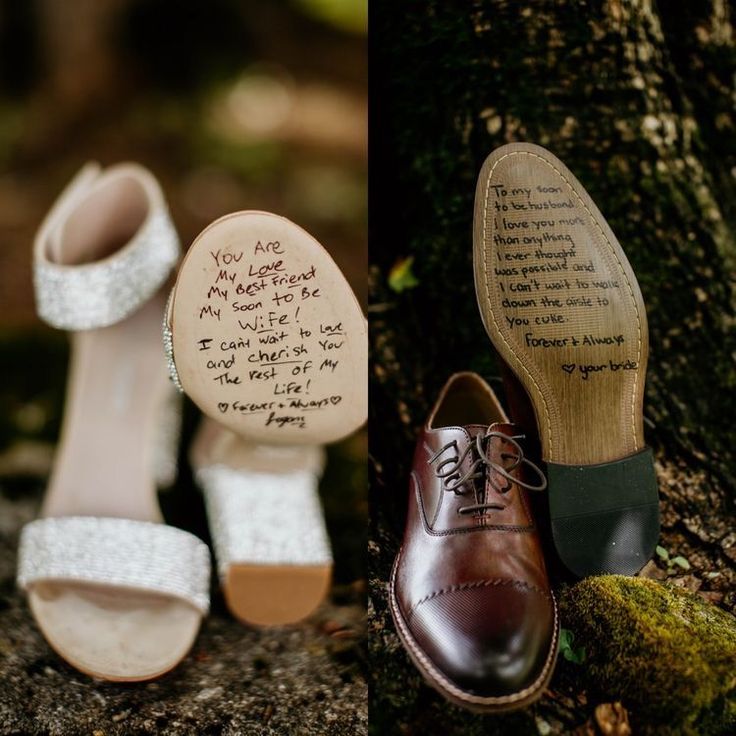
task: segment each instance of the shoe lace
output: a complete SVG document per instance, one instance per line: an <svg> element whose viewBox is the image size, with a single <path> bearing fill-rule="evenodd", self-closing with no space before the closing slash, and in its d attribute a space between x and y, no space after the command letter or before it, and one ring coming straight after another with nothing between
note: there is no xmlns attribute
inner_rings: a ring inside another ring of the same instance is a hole
<svg viewBox="0 0 736 736"><path fill-rule="evenodd" d="M489 430L484 434L480 433L460 452L457 440L450 441L428 459L428 464L436 464L434 470L437 477L442 480L445 491L453 491L456 495L465 495L469 487L474 491L476 503L459 507L457 513L462 514L506 509L506 505L497 500L486 500L476 484L477 479L485 481L500 476L508 482L501 487L491 480L491 485L498 494L502 498L514 484L530 491L544 491L547 486L547 480L539 467L525 457L519 442L525 435L510 436L498 431ZM494 438L510 446L513 451L505 451L500 453L501 461L511 460L511 464L503 465L491 460L487 455L488 446ZM512 471L523 465L532 469L540 480L536 486L511 475ZM460 470L465 460L469 455L473 460L464 473ZM454 450L454 454L442 458L450 449ZM495 472L491 475L487 474L489 469Z"/></svg>

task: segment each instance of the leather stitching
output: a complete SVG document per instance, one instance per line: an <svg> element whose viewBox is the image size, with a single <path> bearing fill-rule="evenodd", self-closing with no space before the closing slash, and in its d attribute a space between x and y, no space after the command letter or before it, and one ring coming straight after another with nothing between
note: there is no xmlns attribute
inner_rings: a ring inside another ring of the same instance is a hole
<svg viewBox="0 0 736 736"><path fill-rule="evenodd" d="M441 492L438 499L432 521L429 526L433 529L436 523L443 505L444 497L444 493ZM427 444L424 440L423 445L425 450L430 457L433 453L431 448ZM417 485L419 485L418 476L417 477ZM423 506L423 500L422 503Z"/></svg>
<svg viewBox="0 0 736 736"><path fill-rule="evenodd" d="M490 531L496 531L520 533L526 533L533 532L536 528L532 525L528 526L510 525L490 525L479 527L452 529L441 531L435 531L429 526L421 492L421 485L416 471L412 471L411 475L415 488L415 495L421 514L423 525L425 532L431 536L438 537L443 537L458 534L463 534Z"/></svg>
<svg viewBox="0 0 736 736"><path fill-rule="evenodd" d="M534 592L548 599L550 594L538 587L519 580L499 578L490 578L451 586L431 592L412 606L407 615L407 621L409 621L420 606L429 601L448 594L466 590L491 587L508 587L521 588L530 592Z"/></svg>
<svg viewBox="0 0 736 736"><path fill-rule="evenodd" d="M392 571L388 586L389 592L389 606L401 641L406 647L425 678L429 678L434 686L451 698L466 704L485 706L501 706L516 703L534 695L546 684L557 657L559 630L559 624L557 604L553 592L551 596L554 612L553 635L546 662L538 678L526 688L511 695L494 697L490 696L486 697L474 695L460 689L443 674L416 643L405 621L396 597L395 582L401 556L401 550L399 550Z"/></svg>

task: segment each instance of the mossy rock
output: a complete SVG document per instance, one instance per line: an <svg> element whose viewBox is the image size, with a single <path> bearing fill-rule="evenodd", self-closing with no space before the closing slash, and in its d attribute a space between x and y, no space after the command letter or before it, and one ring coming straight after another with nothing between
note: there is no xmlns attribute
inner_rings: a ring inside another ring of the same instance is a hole
<svg viewBox="0 0 736 736"><path fill-rule="evenodd" d="M609 700L621 700L634 716L636 733L695 734L702 736L733 733L736 726L736 618L689 592L650 580L611 575L589 578L566 590L561 599L562 626L574 632L576 646L585 645L586 657L581 667L590 689Z"/></svg>

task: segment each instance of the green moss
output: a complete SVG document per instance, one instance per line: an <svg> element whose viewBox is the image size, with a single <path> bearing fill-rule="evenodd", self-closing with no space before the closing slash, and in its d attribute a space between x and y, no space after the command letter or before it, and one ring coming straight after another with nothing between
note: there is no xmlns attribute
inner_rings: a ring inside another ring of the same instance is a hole
<svg viewBox="0 0 736 736"><path fill-rule="evenodd" d="M562 624L573 631L577 641L586 648L585 673L591 687L609 700L620 700L635 715L639 731L660 734L731 734L736 724L736 618L691 593L650 580L615 576L601 576L584 580L563 593L561 601Z"/></svg>

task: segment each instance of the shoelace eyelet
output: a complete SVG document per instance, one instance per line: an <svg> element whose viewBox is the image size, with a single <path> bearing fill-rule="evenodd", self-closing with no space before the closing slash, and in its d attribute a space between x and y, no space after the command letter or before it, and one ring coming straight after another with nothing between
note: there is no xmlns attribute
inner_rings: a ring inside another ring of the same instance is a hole
<svg viewBox="0 0 736 736"><path fill-rule="evenodd" d="M510 436L500 432L488 430L484 435L478 434L460 454L457 440L453 440L445 445L427 460L428 464L435 462L452 446L455 450L455 455L440 462L435 469L435 475L443 481L444 490L451 490L457 495L464 495L467 489L461 490L468 483L480 479L487 480L489 469L494 471L508 482L502 488L490 481L494 489L502 496L509 492L514 484L529 491L541 491L546 489L547 481L541 469L525 457L518 440L524 439L524 435L516 435ZM489 443L494 437L515 447L516 453L500 452L501 460L514 459L513 464L508 467L490 460L487 455L487 448L482 447L484 442ZM455 512L459 515L465 515L476 511L481 512L502 510L506 507L495 502L487 502L458 508ZM541 482L537 485L533 485L511 475L511 472L524 465L535 471ZM476 457L463 475L458 470L469 454ZM447 465L451 466L447 472L441 472ZM454 480L454 485L449 485Z"/></svg>

